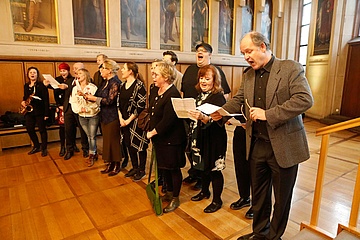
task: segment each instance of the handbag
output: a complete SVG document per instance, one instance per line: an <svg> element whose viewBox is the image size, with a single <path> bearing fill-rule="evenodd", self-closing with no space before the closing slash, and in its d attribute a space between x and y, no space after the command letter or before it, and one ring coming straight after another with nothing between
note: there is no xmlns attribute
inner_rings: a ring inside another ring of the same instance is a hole
<svg viewBox="0 0 360 240"><path fill-rule="evenodd" d="M138 127L144 131L148 131L149 130L150 118L150 114L147 108L145 108L138 116L138 121L137 123Z"/></svg>
<svg viewBox="0 0 360 240"><path fill-rule="evenodd" d="M158 184L158 172L157 165L156 154L154 146L153 145L152 152L150 166L148 181L148 183L146 187L146 192L152 206L156 215L159 216L163 214L162 203L161 199L159 195ZM150 182L152 168L153 162L155 166L155 180L152 182Z"/></svg>

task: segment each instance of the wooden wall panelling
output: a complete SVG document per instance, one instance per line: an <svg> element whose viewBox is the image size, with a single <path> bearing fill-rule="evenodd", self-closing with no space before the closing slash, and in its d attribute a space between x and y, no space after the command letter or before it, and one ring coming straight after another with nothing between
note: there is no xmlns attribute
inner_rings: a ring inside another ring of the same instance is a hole
<svg viewBox="0 0 360 240"><path fill-rule="evenodd" d="M222 66L221 68L223 71L226 77L226 79L230 89L231 89L231 93L229 94L229 98L233 96L232 84L233 80L233 73L232 71L233 67L231 66ZM222 81L224 80L222 79L221 79Z"/></svg>
<svg viewBox="0 0 360 240"><path fill-rule="evenodd" d="M231 85L232 92L231 96L233 97L237 92L241 85L242 81L244 67L239 67L235 66L234 68L233 66L233 76L232 87Z"/></svg>
<svg viewBox="0 0 360 240"><path fill-rule="evenodd" d="M180 70L184 75L184 73L186 70L190 65L188 64L181 64L180 69L182 70Z"/></svg>
<svg viewBox="0 0 360 240"><path fill-rule="evenodd" d="M0 94L1 98L0 111L0 115L3 115L7 111L18 112L23 96L23 87L25 82L24 77L24 68L22 62L0 62L0 72L1 70L0 79Z"/></svg>
<svg viewBox="0 0 360 240"><path fill-rule="evenodd" d="M53 76L55 76L55 67L54 62L24 62L24 70L25 82L27 79L26 75L28 67L35 67L39 69L40 74L50 74ZM50 103L55 103L54 95L52 90L49 90L49 99Z"/></svg>

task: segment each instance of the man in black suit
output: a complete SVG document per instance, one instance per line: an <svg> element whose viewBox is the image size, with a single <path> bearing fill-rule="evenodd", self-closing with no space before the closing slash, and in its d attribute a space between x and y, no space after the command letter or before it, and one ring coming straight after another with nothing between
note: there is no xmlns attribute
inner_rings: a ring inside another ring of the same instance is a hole
<svg viewBox="0 0 360 240"><path fill-rule="evenodd" d="M69 160L74 154L76 147L76 127L79 127L80 132L81 136L81 141L83 153L83 157L86 158L89 156L89 145L87 136L80 124L78 118L78 114L74 113L69 102L70 100L73 88L75 85L75 81L77 77L77 70L84 68L84 64L79 62L78 62L73 65L73 70L76 78L69 78L65 84L60 84L59 87L65 90L63 110L64 112L65 131L66 141L66 149L67 151L64 157L64 160Z"/></svg>
<svg viewBox="0 0 360 240"><path fill-rule="evenodd" d="M99 70L94 73L93 79L93 83L99 88L104 80L102 76L101 77L100 68L101 68L104 61L105 60L108 58L105 54L101 54L97 55L97 58L96 58Z"/></svg>

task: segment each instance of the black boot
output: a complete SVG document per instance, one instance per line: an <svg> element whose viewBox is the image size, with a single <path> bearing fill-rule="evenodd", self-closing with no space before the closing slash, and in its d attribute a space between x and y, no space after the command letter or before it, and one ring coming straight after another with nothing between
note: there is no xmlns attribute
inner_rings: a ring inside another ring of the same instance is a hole
<svg viewBox="0 0 360 240"><path fill-rule="evenodd" d="M62 157L65 155L66 151L66 150L65 146L62 145L60 149L59 156Z"/></svg>
<svg viewBox="0 0 360 240"><path fill-rule="evenodd" d="M120 162L115 162L115 165L112 171L110 172L109 172L108 176L113 176L117 175L120 171L121 169Z"/></svg>
<svg viewBox="0 0 360 240"><path fill-rule="evenodd" d="M107 165L106 169L100 171L102 175L103 174L106 174L110 172L114 169L115 163L116 162L111 162Z"/></svg>

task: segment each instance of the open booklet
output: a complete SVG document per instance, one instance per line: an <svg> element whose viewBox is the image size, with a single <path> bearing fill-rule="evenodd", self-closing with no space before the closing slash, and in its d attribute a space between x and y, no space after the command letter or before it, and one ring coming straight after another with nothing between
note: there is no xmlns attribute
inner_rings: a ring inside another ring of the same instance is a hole
<svg viewBox="0 0 360 240"><path fill-rule="evenodd" d="M231 117L233 117L228 120L232 125L238 126L242 125L246 123L246 121L245 117L241 114L235 113L237 114L231 114L221 107L212 104L206 103L198 107L197 108L197 109L209 115L217 111L223 116Z"/></svg>
<svg viewBox="0 0 360 240"><path fill-rule="evenodd" d="M191 98L171 98L172 104L175 111L179 119L180 118L189 118L196 121L196 119L192 118L188 111L192 110L196 110L195 99Z"/></svg>
<svg viewBox="0 0 360 240"><path fill-rule="evenodd" d="M60 83L49 74L42 74L45 79L49 81L50 84L53 89L57 89L59 88L58 86Z"/></svg>

